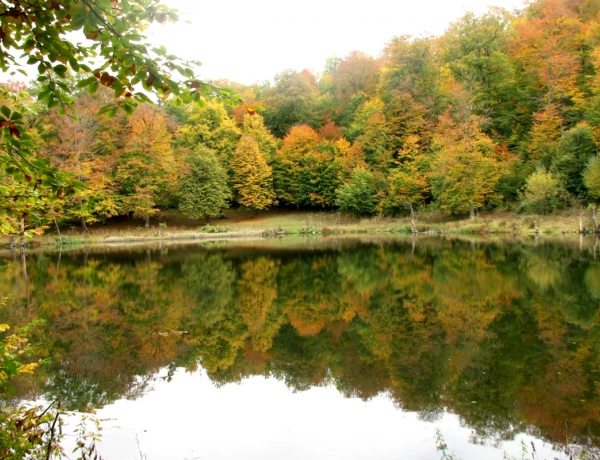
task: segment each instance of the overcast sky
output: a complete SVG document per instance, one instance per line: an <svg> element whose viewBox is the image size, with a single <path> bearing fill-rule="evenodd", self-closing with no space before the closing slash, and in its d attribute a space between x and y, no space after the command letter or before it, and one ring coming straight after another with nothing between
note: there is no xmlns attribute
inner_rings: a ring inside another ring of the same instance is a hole
<svg viewBox="0 0 600 460"><path fill-rule="evenodd" d="M306 68L315 72L321 72L327 58L333 56L344 57L354 49L377 57L392 37L400 35L441 35L451 23L469 11L481 14L489 5L505 7L510 10L523 7L524 0L335 0L305 0L292 2L279 0L221 0L217 1L181 0L161 0L164 4L179 9L181 20L178 24L152 28L149 32L153 43L166 45L168 51L181 57L202 61L201 76L208 79L225 78L247 84L272 79L277 73L289 68L299 70Z"/></svg>

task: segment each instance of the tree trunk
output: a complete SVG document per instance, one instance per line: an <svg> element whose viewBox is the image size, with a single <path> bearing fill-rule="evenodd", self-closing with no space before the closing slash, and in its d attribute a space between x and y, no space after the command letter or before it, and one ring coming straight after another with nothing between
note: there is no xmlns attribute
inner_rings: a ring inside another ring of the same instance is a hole
<svg viewBox="0 0 600 460"><path fill-rule="evenodd" d="M59 238L59 240L61 245L61 247L63 243L62 238L59 227L57 222L56 217L54 217L54 221L57 231Z"/></svg>
<svg viewBox="0 0 600 460"><path fill-rule="evenodd" d="M148 228L150 227L150 216L148 215L146 215L145 220L145 227Z"/></svg>
<svg viewBox="0 0 600 460"><path fill-rule="evenodd" d="M472 201L470 203L470 219L473 220L475 219L475 216L474 205Z"/></svg>
<svg viewBox="0 0 600 460"><path fill-rule="evenodd" d="M84 217L81 217L81 224L82 230L84 234L87 234L87 226Z"/></svg>
<svg viewBox="0 0 600 460"><path fill-rule="evenodd" d="M418 232L415 221L415 214L414 209L411 203L407 201L407 202L404 203L410 208L411 214L411 231L413 235L416 235Z"/></svg>
<svg viewBox="0 0 600 460"><path fill-rule="evenodd" d="M20 243L21 243L21 247L24 247L25 243L24 235L25 233L25 227L24 218L21 218L20 221L20 234L21 238Z"/></svg>
<svg viewBox="0 0 600 460"><path fill-rule="evenodd" d="M210 225L210 216L206 215L205 214L206 225Z"/></svg>
<svg viewBox="0 0 600 460"><path fill-rule="evenodd" d="M579 232L580 234L584 234L586 230L584 225L582 213L581 215L580 213L579 218Z"/></svg>

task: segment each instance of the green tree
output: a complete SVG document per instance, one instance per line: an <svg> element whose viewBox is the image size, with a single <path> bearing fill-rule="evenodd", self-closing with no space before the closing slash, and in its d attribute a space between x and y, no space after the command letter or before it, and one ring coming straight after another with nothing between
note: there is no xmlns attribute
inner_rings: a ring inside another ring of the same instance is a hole
<svg viewBox="0 0 600 460"><path fill-rule="evenodd" d="M596 200L600 200L600 157L594 155L588 162L583 174L584 184L588 191L590 197Z"/></svg>
<svg viewBox="0 0 600 460"><path fill-rule="evenodd" d="M349 180L339 187L337 191L335 203L341 211L362 215L371 215L376 214L378 207L378 199L377 194L380 187L377 179L375 175L367 169L358 166L352 173Z"/></svg>
<svg viewBox="0 0 600 460"><path fill-rule="evenodd" d="M510 27L513 17L508 11L501 8L492 8L479 16L469 12L453 24L440 39L444 60L454 78L471 92L475 108L474 113L480 116L488 117L489 122L486 133L509 139L513 136L515 130L523 130L528 126L530 114L529 106L523 110L524 99L520 96L513 64L508 54L509 50Z"/></svg>
<svg viewBox="0 0 600 460"><path fill-rule="evenodd" d="M564 193L559 180L554 177L552 173L542 169L538 169L527 178L521 204L522 207L527 210L544 214L555 210L560 206Z"/></svg>
<svg viewBox="0 0 600 460"><path fill-rule="evenodd" d="M186 119L185 124L177 128L175 138L176 144L189 150L195 149L197 145L202 145L214 151L223 166L231 174L231 160L241 133L237 125L228 115L223 105L216 102L210 102L202 106L194 105L186 106L184 111Z"/></svg>
<svg viewBox="0 0 600 460"><path fill-rule="evenodd" d="M188 170L181 179L179 209L188 216L195 219L205 218L208 225L210 222L210 218L219 215L223 208L227 207L232 195L227 182L227 175L213 151L200 145L187 159L187 166Z"/></svg>
<svg viewBox="0 0 600 460"><path fill-rule="evenodd" d="M257 141L250 135L246 134L241 137L235 150L233 156L233 186L237 194L236 199L239 204L255 211L268 208L274 201L274 196L272 180L272 169L267 163Z"/></svg>
<svg viewBox="0 0 600 460"><path fill-rule="evenodd" d="M593 138L593 132L589 125L582 123L565 132L561 138L557 148L556 154L552 162L552 171L556 173L562 180L567 191L580 198L584 198L587 192L583 182L583 174L588 162L597 151Z"/></svg>
<svg viewBox="0 0 600 460"><path fill-rule="evenodd" d="M308 71L297 72L292 70L287 70L276 75L274 85L266 90L263 101L266 109L264 115L266 125L273 134L279 138L283 138L294 125L307 124L314 128L317 124L316 110L317 106L318 90L315 77Z"/></svg>

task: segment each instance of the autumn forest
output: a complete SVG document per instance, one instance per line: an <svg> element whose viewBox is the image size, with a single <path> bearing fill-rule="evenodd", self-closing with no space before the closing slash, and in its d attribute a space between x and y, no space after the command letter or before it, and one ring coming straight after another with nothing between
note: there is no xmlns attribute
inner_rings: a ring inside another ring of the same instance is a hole
<svg viewBox="0 0 600 460"><path fill-rule="evenodd" d="M356 51L342 58L331 57L317 76L309 71L286 70L274 76L274 81L246 86L225 80L211 83L237 91L245 103L230 107L213 100L200 105L175 104L167 100L141 106L129 116L121 111L99 111L113 96L102 84L82 84L76 75L65 74L63 84L73 89L76 118L59 115L61 107L49 108L34 101L45 98L39 88L10 81L7 88L31 109L24 117L39 158L44 158L79 181L74 193L61 195L45 213L26 213L22 223L9 204L4 209L4 232L15 232L61 222L76 222L83 226L117 216L132 216L149 220L161 210L177 209L189 217L208 221L230 206L258 211L276 207L335 210L362 215L402 215L415 210L439 209L451 216L474 216L476 212L501 209L544 214L568 207L583 207L600 200L600 160L597 156L600 131L600 0L543 0L533 2L517 15L496 7L481 15L466 14L439 37L394 37L379 58Z"/></svg>

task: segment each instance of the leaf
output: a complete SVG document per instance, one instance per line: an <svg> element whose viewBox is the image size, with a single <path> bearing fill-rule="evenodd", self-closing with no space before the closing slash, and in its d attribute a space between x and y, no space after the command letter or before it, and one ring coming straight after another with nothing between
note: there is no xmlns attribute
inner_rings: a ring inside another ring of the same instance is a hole
<svg viewBox="0 0 600 460"><path fill-rule="evenodd" d="M0 111L2 114L6 119L10 119L11 112L10 108L4 105L0 107Z"/></svg>

